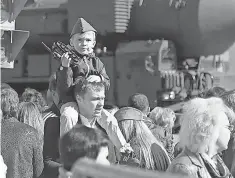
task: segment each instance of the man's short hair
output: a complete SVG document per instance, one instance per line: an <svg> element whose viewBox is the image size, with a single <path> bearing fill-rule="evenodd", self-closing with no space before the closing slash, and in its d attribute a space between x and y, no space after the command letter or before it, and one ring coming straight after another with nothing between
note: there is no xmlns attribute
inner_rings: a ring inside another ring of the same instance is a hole
<svg viewBox="0 0 235 178"><path fill-rule="evenodd" d="M13 117L16 118L17 116L18 106L19 102L19 98L17 93L14 89L10 88L3 88L5 89L1 89L1 108L4 120L5 119Z"/></svg>
<svg viewBox="0 0 235 178"><path fill-rule="evenodd" d="M136 93L134 94L129 97L128 104L129 107L133 107L143 112L147 112L147 111L149 107L149 102L147 96L143 94L139 93Z"/></svg>
<svg viewBox="0 0 235 178"><path fill-rule="evenodd" d="M76 82L73 89L75 99L76 97L77 99L77 96L83 97L87 91L98 91L105 90L105 87L103 82L90 82L85 79L86 78L82 78L77 81Z"/></svg>
<svg viewBox="0 0 235 178"><path fill-rule="evenodd" d="M97 157L99 153L101 147L105 147L108 146L108 138L100 131L96 129L85 127L87 126L81 125L77 125L74 127L64 135L62 136L60 140L59 147L61 158L62 163L65 169L69 171L71 170L71 168L76 161L77 159L87 157L95 160Z"/></svg>

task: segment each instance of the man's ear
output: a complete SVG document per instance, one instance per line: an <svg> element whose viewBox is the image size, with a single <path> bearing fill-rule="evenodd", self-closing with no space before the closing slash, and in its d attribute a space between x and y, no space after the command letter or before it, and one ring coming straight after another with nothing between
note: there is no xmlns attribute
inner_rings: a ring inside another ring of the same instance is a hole
<svg viewBox="0 0 235 178"><path fill-rule="evenodd" d="M77 102L82 102L83 100L84 99L80 96L76 96L76 98L75 98Z"/></svg>
<svg viewBox="0 0 235 178"><path fill-rule="evenodd" d="M96 38L93 43L93 49L95 47L96 43Z"/></svg>

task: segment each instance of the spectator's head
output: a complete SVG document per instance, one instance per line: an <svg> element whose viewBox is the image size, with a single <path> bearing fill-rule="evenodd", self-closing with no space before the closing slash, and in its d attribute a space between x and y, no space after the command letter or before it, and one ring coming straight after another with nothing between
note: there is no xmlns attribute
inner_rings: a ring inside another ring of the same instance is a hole
<svg viewBox="0 0 235 178"><path fill-rule="evenodd" d="M227 91L223 88L221 87L213 87L208 90L207 91L204 96L204 98L215 97L219 97L225 92Z"/></svg>
<svg viewBox="0 0 235 178"><path fill-rule="evenodd" d="M42 138L43 138L44 132L44 122L41 114L37 106L32 102L21 102L19 105L18 116L18 120L23 123L27 124L35 128L38 132L41 137Z"/></svg>
<svg viewBox="0 0 235 178"><path fill-rule="evenodd" d="M113 115L120 109L115 105L104 105L104 109L105 109L110 113Z"/></svg>
<svg viewBox="0 0 235 178"><path fill-rule="evenodd" d="M19 101L19 98L17 93L14 89L10 88L3 88L5 89L1 89L1 107L3 118L3 119L7 119L12 117L17 118L17 113Z"/></svg>
<svg viewBox="0 0 235 178"><path fill-rule="evenodd" d="M183 109L183 113L181 119L181 129L179 134L180 140L180 144L182 148L187 148L191 151L195 153L216 154L226 149L227 149L228 143L230 139L230 135L233 127L234 117L234 112L225 105L221 98L212 97L207 99L200 98L196 98L191 100L184 105ZM213 154L208 156L214 156Z"/></svg>
<svg viewBox="0 0 235 178"><path fill-rule="evenodd" d="M56 87L56 83L57 77L55 72L54 74L52 74L49 80L49 86L47 92L47 99L48 105L49 107L53 105L54 103L57 106L59 103L59 98Z"/></svg>
<svg viewBox="0 0 235 178"><path fill-rule="evenodd" d="M33 102L38 108L40 112L43 112L46 106L46 102L41 93L38 91L34 89L30 88L26 88L22 95L20 99L22 103L23 102Z"/></svg>
<svg viewBox="0 0 235 178"><path fill-rule="evenodd" d="M139 110L145 114L146 116L148 115L150 111L149 102L147 96L143 94L139 93L134 93L136 94L131 95L128 100L128 106L131 107L135 108Z"/></svg>
<svg viewBox="0 0 235 178"><path fill-rule="evenodd" d="M85 79L81 79L75 84L74 89L74 95L78 105L79 109L79 111L81 114L82 115L88 119L90 119L96 117L100 117L103 109L105 96L105 88L103 83L101 82L89 82Z"/></svg>
<svg viewBox="0 0 235 178"><path fill-rule="evenodd" d="M100 132L97 129L89 128L83 125L78 125L74 127L64 135L62 136L60 140L59 147L61 158L62 163L64 167L67 171L70 171L73 165L76 161L77 160L83 158L89 158L95 160L96 160L96 162L100 164L109 165L109 161L107 160L108 152L108 139Z"/></svg>
<svg viewBox="0 0 235 178"><path fill-rule="evenodd" d="M157 125L161 126L162 127L167 127L172 128L174 126L174 122L176 118L176 116L174 112L174 111L169 108L166 108L156 107L151 111L149 116L152 121Z"/></svg>
<svg viewBox="0 0 235 178"><path fill-rule="evenodd" d="M235 113L235 90L231 90L231 91L224 92L221 96L221 97L227 106L233 110Z"/></svg>

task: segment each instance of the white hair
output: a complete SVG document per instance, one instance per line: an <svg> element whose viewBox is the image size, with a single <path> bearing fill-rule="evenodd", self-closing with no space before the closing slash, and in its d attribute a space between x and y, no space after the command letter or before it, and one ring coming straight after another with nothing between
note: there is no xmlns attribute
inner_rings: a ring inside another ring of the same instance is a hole
<svg viewBox="0 0 235 178"><path fill-rule="evenodd" d="M183 113L181 119L181 129L179 134L180 140L180 144L182 148L187 148L191 151L195 153L200 153L208 151L209 146L216 142L219 136L219 131L221 123L225 121L220 117L222 113L226 114L230 123L233 123L235 116L234 112L225 105L222 99L213 97L206 99L200 98L196 98L191 100L184 105L183 109Z"/></svg>

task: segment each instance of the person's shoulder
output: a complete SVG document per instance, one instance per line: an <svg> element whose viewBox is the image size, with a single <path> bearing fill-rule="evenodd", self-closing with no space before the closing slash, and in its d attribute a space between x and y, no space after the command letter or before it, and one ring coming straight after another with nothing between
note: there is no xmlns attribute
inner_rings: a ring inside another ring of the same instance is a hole
<svg viewBox="0 0 235 178"><path fill-rule="evenodd" d="M31 129L33 130L34 128L30 126L29 125L22 122L20 122L16 119L14 118L8 119L11 121L7 121L9 120L3 122L3 123L7 123L8 124L3 124L3 128L5 126L9 127L8 126L16 130L17 132L17 130L21 130L22 132L26 130L31 130Z"/></svg>
<svg viewBox="0 0 235 178"><path fill-rule="evenodd" d="M93 57L96 61L97 62L102 63L101 59L97 56L95 54Z"/></svg>
<svg viewBox="0 0 235 178"><path fill-rule="evenodd" d="M172 164L180 164L178 163L182 164L187 165L191 164L191 161L187 155L182 152L182 153L177 156L172 162Z"/></svg>
<svg viewBox="0 0 235 178"><path fill-rule="evenodd" d="M178 162L172 162L168 168L167 171L168 172L179 174L186 176L198 175L197 174L197 170L194 166L185 164Z"/></svg>
<svg viewBox="0 0 235 178"><path fill-rule="evenodd" d="M35 138L35 140L38 136L38 133L36 129L31 126L27 124L25 124L21 122L17 122L16 124L15 122L14 128L13 126L15 134L13 135L17 135L19 140L20 138L25 139L23 140L28 139L31 138L29 139Z"/></svg>
<svg viewBox="0 0 235 178"><path fill-rule="evenodd" d="M95 55L90 56L93 58L97 60L100 60L100 58L94 54Z"/></svg>
<svg viewBox="0 0 235 178"><path fill-rule="evenodd" d="M185 175L192 175L197 173L197 166L194 166L192 163L192 162L188 156L189 155L184 154L184 152L183 152L174 159L168 168L168 171L174 173L179 173Z"/></svg>
<svg viewBox="0 0 235 178"><path fill-rule="evenodd" d="M170 161L167 153L165 149L161 144L161 146L159 145L160 143L159 144L155 143L154 142L151 146L151 151L154 157L158 158L161 157L161 158L166 157L166 159Z"/></svg>
<svg viewBox="0 0 235 178"><path fill-rule="evenodd" d="M24 133L28 134L32 133L30 134L37 135L37 133L38 133L36 129L31 126L27 124L21 123L22 124L22 128L24 131Z"/></svg>

